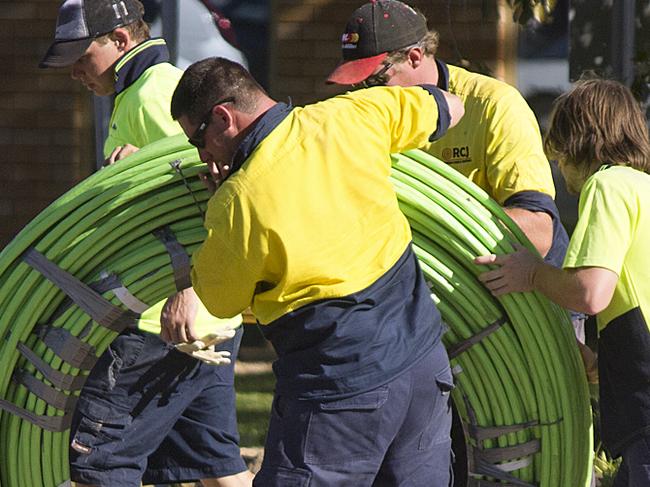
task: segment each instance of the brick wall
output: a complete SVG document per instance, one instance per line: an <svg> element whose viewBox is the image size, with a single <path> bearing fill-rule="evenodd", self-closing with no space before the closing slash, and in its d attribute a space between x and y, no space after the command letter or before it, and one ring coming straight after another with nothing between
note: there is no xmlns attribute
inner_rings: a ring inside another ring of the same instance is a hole
<svg viewBox="0 0 650 487"><path fill-rule="evenodd" d="M273 95L281 101L290 95L296 105L328 97L340 91L340 87L324 85L324 80L337 63L340 56L340 36L350 15L365 0L276 0L274 4L272 29L273 41L271 53L272 58L271 89ZM459 2L448 0L408 0L410 4L420 9L429 19L429 27L439 31L441 38L439 57L449 62L455 62L462 58L487 66L493 75L507 81L514 81L514 69L516 29L511 19L511 12L504 5L503 0L466 0Z"/></svg>
<svg viewBox="0 0 650 487"><path fill-rule="evenodd" d="M29 0L15 1L2 0L0 6L0 248L4 247L29 221L51 202L93 171L94 151L92 112L92 97L80 84L70 79L68 70L42 70L37 67L53 36L57 12L61 0Z"/></svg>

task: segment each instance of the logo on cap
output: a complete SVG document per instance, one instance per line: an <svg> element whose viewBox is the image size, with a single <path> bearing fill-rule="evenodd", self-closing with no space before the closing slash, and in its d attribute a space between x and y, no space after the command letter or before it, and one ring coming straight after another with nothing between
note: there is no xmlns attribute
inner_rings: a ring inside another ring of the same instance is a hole
<svg viewBox="0 0 650 487"><path fill-rule="evenodd" d="M342 36L342 49L356 49L358 45L359 39L360 38L358 33L344 33Z"/></svg>
<svg viewBox="0 0 650 487"><path fill-rule="evenodd" d="M119 3L115 4L112 5L113 10L114 10L116 18L127 17L129 14L129 12L126 5L125 5L124 1L120 1Z"/></svg>

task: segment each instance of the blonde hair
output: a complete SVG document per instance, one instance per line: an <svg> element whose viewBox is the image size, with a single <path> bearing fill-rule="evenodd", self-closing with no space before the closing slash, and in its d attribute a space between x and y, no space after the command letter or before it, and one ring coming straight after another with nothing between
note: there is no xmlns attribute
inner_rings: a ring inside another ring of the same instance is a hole
<svg viewBox="0 0 650 487"><path fill-rule="evenodd" d="M579 187L603 165L623 165L632 167L647 173L650 173L650 144L647 124L639 104L627 87L615 81L599 79L578 80L570 91L558 97L554 103L548 131L545 138L544 147L549 158L571 166L571 171L578 179Z"/></svg>
<svg viewBox="0 0 650 487"><path fill-rule="evenodd" d="M437 50L439 43L439 36L438 32L431 30L416 44L421 47L425 56L434 57L437 52ZM409 47L394 51L388 54L386 61L393 64L398 64L407 60L408 52L413 46L407 46Z"/></svg>

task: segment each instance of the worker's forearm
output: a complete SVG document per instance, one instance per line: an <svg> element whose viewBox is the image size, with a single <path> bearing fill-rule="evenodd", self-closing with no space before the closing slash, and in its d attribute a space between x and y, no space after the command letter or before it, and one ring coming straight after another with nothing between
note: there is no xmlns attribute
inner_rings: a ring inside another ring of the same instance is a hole
<svg viewBox="0 0 650 487"><path fill-rule="evenodd" d="M611 301L619 275L611 270L599 267L584 267L572 269L558 269L547 264L540 264L535 270L533 281L534 289L539 291L564 308L585 313L591 315L595 315L607 307Z"/></svg>
<svg viewBox="0 0 650 487"><path fill-rule="evenodd" d="M572 273L566 271L544 263L540 263L535 270L533 281L533 288L546 296L552 301L564 308L582 312L586 312L586 301L585 290L581 284Z"/></svg>

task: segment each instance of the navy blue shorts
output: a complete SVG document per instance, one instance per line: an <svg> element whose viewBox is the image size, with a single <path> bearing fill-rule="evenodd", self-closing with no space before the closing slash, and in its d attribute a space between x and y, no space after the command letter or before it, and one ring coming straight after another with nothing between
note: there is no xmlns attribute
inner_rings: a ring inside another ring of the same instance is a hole
<svg viewBox="0 0 650 487"><path fill-rule="evenodd" d="M451 481L451 409L449 393L453 386L449 363L443 347L439 345L409 370L387 384L378 388L346 399L327 401L302 401L275 395L262 466L252 485L260 487L311 487L418 486L447 487Z"/></svg>
<svg viewBox="0 0 650 487"><path fill-rule="evenodd" d="M120 334L101 357L91 373L81 393L73 419L71 431L70 464L71 480L88 484L132 486L170 482L181 482L232 475L247 470L240 453L235 407L234 364L243 331L241 326L233 339L218 346L219 350L231 350L233 363L228 366L213 366L202 363L166 344L156 335L136 330L128 330Z"/></svg>

